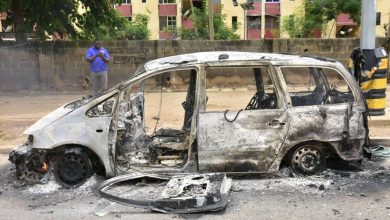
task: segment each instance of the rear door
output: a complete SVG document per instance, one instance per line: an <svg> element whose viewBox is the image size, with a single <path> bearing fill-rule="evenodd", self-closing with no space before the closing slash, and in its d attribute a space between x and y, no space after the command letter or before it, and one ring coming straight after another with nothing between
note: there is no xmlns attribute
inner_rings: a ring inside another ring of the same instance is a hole
<svg viewBox="0 0 390 220"><path fill-rule="evenodd" d="M288 91L291 101L288 101L290 106L289 110L290 128L286 144L293 146L299 143L307 141L318 141L332 143L337 146L336 151L342 159L359 159L362 154L362 146L365 135L365 130L363 120L364 107L357 104L353 91L347 81L339 71L333 68L319 67L295 67L292 66L280 68L286 83L286 87ZM313 91L311 96L303 96L299 94ZM316 76L320 79L313 80Z"/></svg>
<svg viewBox="0 0 390 220"><path fill-rule="evenodd" d="M280 94L280 89L273 71L269 66L261 66L235 67L206 67L205 88L205 98L203 102L205 109L201 109L198 118L198 154L199 170L204 172L208 171L217 172L265 172L269 169L285 138L289 124L283 98Z"/></svg>

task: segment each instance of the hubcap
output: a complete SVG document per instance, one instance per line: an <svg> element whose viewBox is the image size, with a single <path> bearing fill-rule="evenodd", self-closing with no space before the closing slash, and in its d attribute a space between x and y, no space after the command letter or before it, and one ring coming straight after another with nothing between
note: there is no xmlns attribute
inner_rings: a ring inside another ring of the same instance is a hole
<svg viewBox="0 0 390 220"><path fill-rule="evenodd" d="M305 147L298 150L300 151L295 152L293 159L293 166L306 173L310 173L319 169L320 169L321 163L321 156L320 152L316 149L312 147Z"/></svg>
<svg viewBox="0 0 390 220"><path fill-rule="evenodd" d="M84 161L84 159L77 155L68 155L61 160L59 164L58 175L63 182L70 185L75 185L83 181L87 176L87 166Z"/></svg>

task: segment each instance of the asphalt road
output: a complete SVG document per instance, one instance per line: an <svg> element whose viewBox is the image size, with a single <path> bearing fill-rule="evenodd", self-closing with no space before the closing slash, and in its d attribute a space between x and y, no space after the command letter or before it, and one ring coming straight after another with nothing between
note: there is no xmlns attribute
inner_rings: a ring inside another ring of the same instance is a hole
<svg viewBox="0 0 390 220"><path fill-rule="evenodd" d="M319 175L305 178L291 177L257 178L235 179L226 209L218 212L179 215L175 214L163 214L142 209L130 207L114 203L101 198L95 194L95 188L104 178L95 175L78 189L63 189L52 180L45 184L29 185L24 185L13 177L11 164L7 163L7 155L1 153L0 158L0 219L159 219L232 219L390 219L390 159L382 159L376 158L372 161L363 161L362 171L355 171L327 170Z"/></svg>

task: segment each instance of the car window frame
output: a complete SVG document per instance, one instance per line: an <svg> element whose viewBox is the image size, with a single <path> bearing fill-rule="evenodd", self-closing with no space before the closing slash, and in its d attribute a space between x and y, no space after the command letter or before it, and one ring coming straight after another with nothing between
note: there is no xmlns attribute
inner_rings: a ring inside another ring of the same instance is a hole
<svg viewBox="0 0 390 220"><path fill-rule="evenodd" d="M286 106L287 101L285 98L284 92L279 78L278 73L275 68L275 65L270 62L248 61L230 61L225 63L217 62L204 63L201 68L202 72L202 76L204 81L203 84L203 91L206 96L207 85L206 80L207 82L207 68L216 68L220 67L222 68L237 67L248 68L263 67L267 67L269 71L270 77L274 86L276 91L277 101L277 108L273 109L255 109L245 110L245 105L242 109L242 111L273 110L285 110L287 105ZM220 111L207 111L206 108L207 105L206 100L201 100L204 109L202 109L201 113L209 113L222 112ZM240 111L238 110L231 110L234 111Z"/></svg>
<svg viewBox="0 0 390 220"><path fill-rule="evenodd" d="M291 108L304 107L308 107L306 106L294 106L292 105L292 101L288 87L282 72L281 68L285 67L292 68L296 68L303 67L308 68L312 67L316 68L320 68L324 69L324 68L333 70L337 72L344 80L346 82L352 93L354 100L353 102L348 102L338 103L326 104L323 106L336 105L341 105L350 104L354 105L358 103L358 98L356 93L354 88L353 90L353 86L350 82L345 76L342 71L341 71L335 67L331 66L321 65L306 65L302 64L296 65L287 65L283 64L285 65L275 65L276 70L278 73L281 80L282 86L285 90L286 97L287 101L287 107ZM325 79L327 84L328 84L328 80L325 75L321 76ZM329 89L329 85L325 85L326 88ZM310 106L319 106L317 105L307 105Z"/></svg>
<svg viewBox="0 0 390 220"><path fill-rule="evenodd" d="M117 92L112 95L106 98L93 106L89 108L85 111L85 115L87 118L91 118L108 117L112 117L116 111L116 104L118 103L119 93L120 92ZM115 97L114 102L112 106L112 110L110 114L100 115L92 117L88 115L88 112L92 109L101 104L114 97Z"/></svg>

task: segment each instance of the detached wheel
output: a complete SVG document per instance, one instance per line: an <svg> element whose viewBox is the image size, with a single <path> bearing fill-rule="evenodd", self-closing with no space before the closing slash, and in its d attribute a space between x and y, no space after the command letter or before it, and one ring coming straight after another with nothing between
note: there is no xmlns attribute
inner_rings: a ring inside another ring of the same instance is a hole
<svg viewBox="0 0 390 220"><path fill-rule="evenodd" d="M292 169L296 174L301 175L313 175L320 172L321 171L325 168L325 158L323 153L320 149L320 148L314 145L304 145L299 147L292 153L290 161Z"/></svg>
<svg viewBox="0 0 390 220"><path fill-rule="evenodd" d="M64 154L60 156L55 160L54 171L55 176L57 181L61 184L66 187L76 187L80 185L86 181L92 174L92 167L91 162L89 158L85 153L79 152L70 152Z"/></svg>

